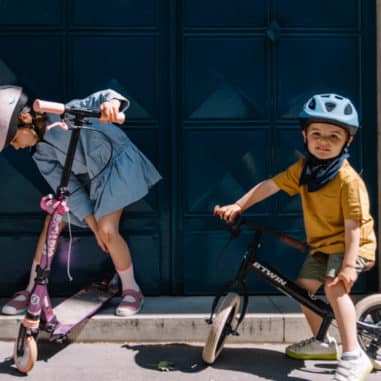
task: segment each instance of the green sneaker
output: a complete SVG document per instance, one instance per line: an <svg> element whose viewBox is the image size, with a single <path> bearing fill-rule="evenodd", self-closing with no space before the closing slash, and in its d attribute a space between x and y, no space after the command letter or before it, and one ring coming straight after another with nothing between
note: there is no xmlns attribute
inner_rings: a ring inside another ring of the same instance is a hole
<svg viewBox="0 0 381 381"><path fill-rule="evenodd" d="M339 357L339 352L337 344L335 338L330 338L328 342L322 342L318 340L314 337L308 339L291 345L286 348L286 355L290 357L295 359L306 360L337 360Z"/></svg>

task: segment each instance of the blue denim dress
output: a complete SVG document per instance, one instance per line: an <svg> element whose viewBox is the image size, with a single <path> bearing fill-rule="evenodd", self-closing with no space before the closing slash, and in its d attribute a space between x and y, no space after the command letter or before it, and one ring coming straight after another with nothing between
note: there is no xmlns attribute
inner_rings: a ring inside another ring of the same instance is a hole
<svg viewBox="0 0 381 381"><path fill-rule="evenodd" d="M161 176L146 156L136 147L122 130L113 124L101 124L95 117L92 121L92 127L103 132L109 139L97 131L82 130L78 144L69 181L68 188L71 194L68 201L70 212L70 222L78 226L87 227L84 218L93 213L97 221L103 216L127 206L144 197L152 186L160 180ZM44 178L55 191L59 185L71 134L59 127L56 127L45 132L43 139L35 147L33 158ZM93 94L82 100L74 100L68 103L68 107L78 107L97 110L102 103L115 98L121 101L121 111L128 107L128 100L113 90L105 90ZM59 120L58 116L48 113L48 124ZM104 168L111 156L111 160L108 166Z"/></svg>

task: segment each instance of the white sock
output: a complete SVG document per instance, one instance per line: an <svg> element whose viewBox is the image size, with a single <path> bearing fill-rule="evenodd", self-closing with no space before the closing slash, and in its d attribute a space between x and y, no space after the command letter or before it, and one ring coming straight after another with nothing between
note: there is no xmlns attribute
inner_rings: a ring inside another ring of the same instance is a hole
<svg viewBox="0 0 381 381"><path fill-rule="evenodd" d="M117 270L118 273L120 277L122 285L122 290L131 289L138 291L140 291L140 289L138 285L135 280L133 268L133 267L132 263L127 269L121 271Z"/></svg>
<svg viewBox="0 0 381 381"><path fill-rule="evenodd" d="M31 292L33 288L35 279L36 277L36 268L39 263L34 260L33 261L32 266L30 274L29 282L27 288L25 289L29 292Z"/></svg>
<svg viewBox="0 0 381 381"><path fill-rule="evenodd" d="M360 349L356 349L358 350L347 352L343 352L341 358L344 360L355 360L359 358L361 354Z"/></svg>

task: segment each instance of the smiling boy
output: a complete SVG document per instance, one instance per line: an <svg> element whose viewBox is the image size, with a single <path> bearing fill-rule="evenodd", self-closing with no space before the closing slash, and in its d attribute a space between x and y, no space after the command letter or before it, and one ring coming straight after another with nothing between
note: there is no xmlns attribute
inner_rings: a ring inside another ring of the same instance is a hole
<svg viewBox="0 0 381 381"><path fill-rule="evenodd" d="M368 193L364 182L348 162L348 149L359 127L357 111L350 100L337 94L317 94L307 101L299 118L307 155L273 178L262 181L233 204L214 207L214 214L231 223L249 207L282 190L291 196L299 194L301 198L307 242L311 249L299 274L297 283L314 295L323 284L325 293L333 309L338 325L342 346L342 353L333 381L364 381L374 366L362 350L357 340L356 315L355 308L349 293L360 272L368 268L374 263L376 244L373 219L370 214L370 209ZM321 343L316 337L321 324L321 318L308 309L302 307L314 337L289 346L285 351L288 356L298 359L338 359L338 348L335 339L328 337Z"/></svg>

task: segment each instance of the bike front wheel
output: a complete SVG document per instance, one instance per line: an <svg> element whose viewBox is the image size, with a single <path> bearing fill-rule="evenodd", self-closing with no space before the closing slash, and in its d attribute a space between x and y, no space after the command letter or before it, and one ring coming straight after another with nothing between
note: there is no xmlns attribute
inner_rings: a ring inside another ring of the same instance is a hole
<svg viewBox="0 0 381 381"><path fill-rule="evenodd" d="M32 336L26 336L24 342L24 350L22 355L18 355L17 344L17 340L14 348L14 357L13 355L15 365L18 370L23 373L28 373L33 367L37 359L37 346L35 338Z"/></svg>
<svg viewBox="0 0 381 381"><path fill-rule="evenodd" d="M237 315L240 303L240 296L235 293L229 293L224 297L223 301L217 309L215 318L212 323L211 328L202 353L202 357L205 363L212 365L221 353L226 340L227 336L232 333L233 329L237 322Z"/></svg>
<svg viewBox="0 0 381 381"><path fill-rule="evenodd" d="M381 331L381 294L375 294L364 298L356 304L356 313L358 321L378 326ZM358 329L358 339L361 346L373 363L374 368L381 371L381 336L376 337L365 329Z"/></svg>

